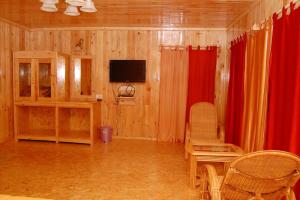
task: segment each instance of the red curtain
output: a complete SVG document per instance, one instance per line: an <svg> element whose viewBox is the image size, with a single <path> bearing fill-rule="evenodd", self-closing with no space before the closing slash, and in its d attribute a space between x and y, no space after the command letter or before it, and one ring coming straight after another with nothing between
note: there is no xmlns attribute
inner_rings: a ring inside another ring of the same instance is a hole
<svg viewBox="0 0 300 200"><path fill-rule="evenodd" d="M300 9L294 10L294 4L291 2L291 13L287 16L287 10L283 9L282 16L279 20L277 14L274 14L273 19L274 23L270 65L269 90L269 96L267 124L266 147L268 149L275 149L287 151L300 155L300 76ZM298 192L297 197L300 198L300 188L299 186L294 190Z"/></svg>
<svg viewBox="0 0 300 200"><path fill-rule="evenodd" d="M194 104L198 102L207 102L214 103L215 91L215 76L216 72L217 52L217 47L207 47L205 50L201 49L193 50L191 46L189 48L189 72L188 95L187 102L186 117L186 121L190 120L189 119L189 115L190 107Z"/></svg>
<svg viewBox="0 0 300 200"><path fill-rule="evenodd" d="M241 133L243 113L243 102L244 94L243 96L244 84L244 76L245 62L246 44L247 38L246 34L231 43L231 53L230 74L230 78L229 82L227 103L225 129L225 142L235 144L240 146L241 140Z"/></svg>

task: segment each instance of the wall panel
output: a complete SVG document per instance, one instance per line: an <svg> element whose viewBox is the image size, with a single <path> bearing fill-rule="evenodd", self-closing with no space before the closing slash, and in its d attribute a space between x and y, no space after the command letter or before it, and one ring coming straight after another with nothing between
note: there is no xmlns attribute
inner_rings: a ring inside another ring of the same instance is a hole
<svg viewBox="0 0 300 200"><path fill-rule="evenodd" d="M154 30L144 30L125 29L119 30L115 29L91 30L42 30L38 29L26 34L26 50L54 50L69 54L92 54L96 60L96 71L93 75L96 82L95 89L95 93L99 94L103 94L104 99L102 103L102 125L113 125L116 134L123 137L156 138L158 121L160 58L160 45L191 45L195 46L202 45L219 45L220 49L218 57L216 93L216 103L220 113L219 118L222 123L224 120L224 103L226 92L226 88L227 80L223 79L225 73L227 73L225 65L226 53L226 42L227 36L226 31L218 30L197 31L193 30L172 31ZM109 83L109 59L143 59L147 60L147 82L144 84L133 84L136 88L136 97L134 105L117 105L115 101L114 94L120 85L116 83ZM75 49L75 45L82 37L83 41L83 50L79 52Z"/></svg>
<svg viewBox="0 0 300 200"><path fill-rule="evenodd" d="M26 31L22 28L12 24L0 20L0 142L4 141L8 137L13 135L13 103L12 80L12 52L18 50L24 49L25 45L24 41L25 37L25 33Z"/></svg>

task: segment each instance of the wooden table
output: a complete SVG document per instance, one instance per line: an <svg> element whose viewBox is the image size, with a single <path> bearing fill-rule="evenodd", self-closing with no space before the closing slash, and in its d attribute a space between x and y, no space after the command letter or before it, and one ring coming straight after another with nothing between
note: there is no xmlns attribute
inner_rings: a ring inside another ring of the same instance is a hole
<svg viewBox="0 0 300 200"><path fill-rule="evenodd" d="M206 162L223 163L230 162L237 157L241 156L243 154L243 150L237 146L232 144L224 144L220 143L220 144L197 145L193 145L191 144L188 148L188 152L190 156L190 185L195 189L197 185L196 180L197 182L197 162L203 162L208 163Z"/></svg>

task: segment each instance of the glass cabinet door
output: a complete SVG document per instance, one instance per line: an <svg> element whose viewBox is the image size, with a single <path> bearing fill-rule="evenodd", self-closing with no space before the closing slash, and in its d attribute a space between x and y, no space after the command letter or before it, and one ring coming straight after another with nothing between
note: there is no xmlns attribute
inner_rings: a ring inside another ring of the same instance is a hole
<svg viewBox="0 0 300 200"><path fill-rule="evenodd" d="M50 98L53 96L52 91L52 83L51 79L52 75L52 64L50 59L48 60L44 59L46 60L38 60L37 65L37 78L38 84L37 88L38 92L38 98Z"/></svg>
<svg viewBox="0 0 300 200"><path fill-rule="evenodd" d="M32 96L31 85L32 80L31 79L31 67L32 67L30 62L24 63L26 62L23 62L19 63L19 96L22 97L30 97Z"/></svg>
<svg viewBox="0 0 300 200"><path fill-rule="evenodd" d="M15 92L16 100L33 100L34 96L34 70L33 63L31 59L17 59L16 62L15 81L16 79Z"/></svg>

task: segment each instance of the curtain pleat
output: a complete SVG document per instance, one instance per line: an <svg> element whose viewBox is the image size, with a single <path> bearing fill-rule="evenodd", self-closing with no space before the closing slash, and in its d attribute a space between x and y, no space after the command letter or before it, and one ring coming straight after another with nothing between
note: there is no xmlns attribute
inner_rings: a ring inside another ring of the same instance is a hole
<svg viewBox="0 0 300 200"><path fill-rule="evenodd" d="M241 133L243 113L243 102L244 96L243 92L244 84L245 55L246 51L247 36L245 34L244 36L235 41L231 45L231 54L230 73L230 77L228 91L227 104L226 111L225 134L225 142L230 143L240 146L241 140Z"/></svg>
<svg viewBox="0 0 300 200"><path fill-rule="evenodd" d="M186 102L187 94L188 72L188 66L187 62L188 58L187 50L166 49L162 49L161 56L160 86L159 114L159 127L157 139L158 141L177 142L184 142L185 122Z"/></svg>
<svg viewBox="0 0 300 200"><path fill-rule="evenodd" d="M269 96L269 108L267 124L267 136L266 147L270 149L291 150L295 153L300 153L300 145L297 145L299 147L294 147L295 142L299 144L300 138L298 124L300 121L297 117L299 110L295 108L299 106L300 101L296 101L297 98L300 92L299 87L299 81L300 59L299 52L300 48L299 43L299 23L300 19L299 14L300 10L298 8L295 12L292 8L290 16L286 14L286 9L284 9L282 18L279 19L276 13L273 18L274 22L273 38L270 63ZM299 140L292 140L293 137Z"/></svg>
<svg viewBox="0 0 300 200"><path fill-rule="evenodd" d="M244 107L242 128L241 135L242 133L241 144L242 148L247 152L250 152L259 150L263 150L264 146L266 118L267 108L268 86L268 80L269 58L271 39L271 24L270 19L265 25L265 27L258 31L253 31L249 33L247 44L246 62L244 80Z"/></svg>
<svg viewBox="0 0 300 200"><path fill-rule="evenodd" d="M187 103L186 116L186 121L189 121L189 112L192 105L198 102L209 102L214 104L215 92L215 80L216 74L217 52L217 47L213 46L214 47L208 47L205 49L193 49L190 45L189 50L189 70L188 93Z"/></svg>
<svg viewBox="0 0 300 200"><path fill-rule="evenodd" d="M273 35L270 65L269 92L268 111L267 123L266 146L267 149L274 149L288 151L300 155L300 84L300 38L300 9L294 10L294 4L291 2L291 11L289 16L285 7L282 12L282 17L278 20L278 15L274 13L273 20ZM294 189L297 193L297 198L300 198L300 184Z"/></svg>

